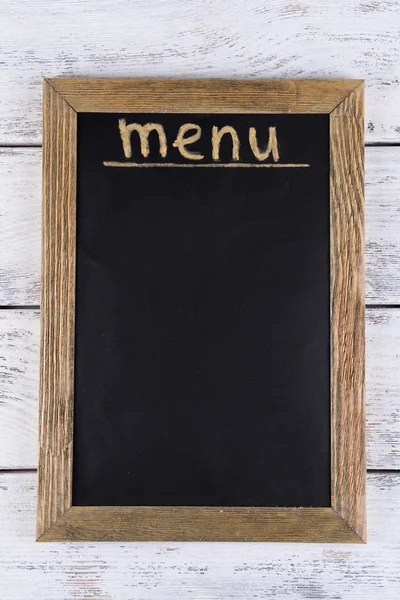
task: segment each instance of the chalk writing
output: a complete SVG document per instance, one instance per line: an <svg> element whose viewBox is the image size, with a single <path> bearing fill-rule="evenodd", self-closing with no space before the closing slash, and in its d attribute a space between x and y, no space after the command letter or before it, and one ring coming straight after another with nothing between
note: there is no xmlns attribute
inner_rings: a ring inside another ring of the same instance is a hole
<svg viewBox="0 0 400 600"><path fill-rule="evenodd" d="M182 157L190 161L189 163L165 162L157 163L153 161L143 162L103 161L104 166L111 167L168 166L196 166L200 167L213 166L289 167L310 167L305 163L289 163L280 162L280 158L277 128L273 126L268 127L268 137L265 149L261 149L258 140L258 135L255 127L248 127L248 144L257 163L239 162L241 144L238 133L234 127L227 125L221 127L213 126L210 140L212 163L201 162L204 158L203 154L197 150L188 147L200 140L203 134L202 128L197 123L185 123L180 126L171 147L177 149ZM127 124L126 119L122 118L118 121L119 132L125 159L131 159L133 154L132 147L133 134L137 134L140 145L140 156L145 159L150 156L150 148L149 137L152 132L157 133L158 141L152 135L151 140L153 156L157 151L162 158L166 158L168 154L168 145L166 133L162 124L150 122L145 124L133 123ZM222 140L226 135L229 139L231 144L231 157L229 161L220 162L220 149Z"/></svg>

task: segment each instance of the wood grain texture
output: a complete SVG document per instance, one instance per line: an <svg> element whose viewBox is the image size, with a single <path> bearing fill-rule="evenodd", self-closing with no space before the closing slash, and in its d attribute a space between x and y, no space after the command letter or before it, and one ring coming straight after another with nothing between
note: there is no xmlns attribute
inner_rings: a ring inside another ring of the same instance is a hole
<svg viewBox="0 0 400 600"><path fill-rule="evenodd" d="M276 0L269 2L231 0L228 5L224 0L190 0L157 0L156 11L152 4L134 0L128 3L123 0L110 1L38 0L33 3L19 1L2 7L0 34L2 46L0 117L0 144L41 143L41 77L71 76L90 77L303 78L361 78L366 80L367 141L400 141L400 51L398 19L399 1L339 0L333 3L326 0L305 0L300 3L289 0Z"/></svg>
<svg viewBox="0 0 400 600"><path fill-rule="evenodd" d="M400 309L371 309L366 311L366 380L367 402L367 464L370 469L400 469Z"/></svg>
<svg viewBox="0 0 400 600"><path fill-rule="evenodd" d="M37 464L38 413L37 402L39 379L38 359L39 353L39 338L40 332L38 311L0 310L0 469L36 468Z"/></svg>
<svg viewBox="0 0 400 600"><path fill-rule="evenodd" d="M360 80L240 80L206 79L196 80L151 78L137 79L100 79L61 78L47 80L76 112L135 112L139 113L156 112L180 113L184 112L203 113L316 113L328 113L335 109L352 91L360 85Z"/></svg>
<svg viewBox="0 0 400 600"><path fill-rule="evenodd" d="M398 600L400 564L400 475L391 473L368 474L368 512L369 534L367 545L227 543L88 543L38 544L34 542L36 474L4 474L0 475L0 565L2 600L31 600L33 594L39 600L95 599L100 600L171 600L196 598L245 600L289 598L293 600Z"/></svg>
<svg viewBox="0 0 400 600"><path fill-rule="evenodd" d="M331 359L331 442L332 506L362 539L366 539L366 505L365 495L366 473L365 430L365 326L364 267L364 93L362 83L330 114L330 184L331 222L330 231Z"/></svg>
<svg viewBox="0 0 400 600"><path fill-rule="evenodd" d="M366 290L367 302L371 304L400 304L400 168L400 147L378 147L376 148L366 148L366 216L365 230L366 238Z"/></svg>
<svg viewBox="0 0 400 600"><path fill-rule="evenodd" d="M0 287L0 306L9 305L38 305L40 301L40 234L41 150L37 148L9 148L0 150L0 236L4 243L0 257L0 275L3 283ZM366 147L366 164L366 302L372 304L400 304L400 199L400 147Z"/></svg>
<svg viewBox="0 0 400 600"><path fill-rule="evenodd" d="M37 468L38 385L39 373L39 312L28 310L7 310L0 313L0 469ZM366 349L367 435L367 466L372 469L400 469L400 309L375 309L366 310Z"/></svg>
<svg viewBox="0 0 400 600"><path fill-rule="evenodd" d="M75 226L76 190L76 114L46 82L44 88L43 200L42 284L41 297L41 336L39 430L38 491L37 537L39 537L71 506L73 399L75 276Z"/></svg>
<svg viewBox="0 0 400 600"><path fill-rule="evenodd" d="M363 543L361 539L332 508L270 508L216 507L76 507L72 506L59 520L40 537L38 541L153 541L274 542L310 542Z"/></svg>
<svg viewBox="0 0 400 600"><path fill-rule="evenodd" d="M40 285L40 243L41 203L40 199L41 191L41 170L40 165L41 153L39 149L0 148L0 238L1 242L0 259L0 306L39 303Z"/></svg>

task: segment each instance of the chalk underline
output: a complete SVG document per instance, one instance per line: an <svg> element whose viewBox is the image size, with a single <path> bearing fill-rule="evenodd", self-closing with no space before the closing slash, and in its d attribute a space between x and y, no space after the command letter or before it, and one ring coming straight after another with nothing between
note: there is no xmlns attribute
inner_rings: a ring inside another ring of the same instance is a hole
<svg viewBox="0 0 400 600"><path fill-rule="evenodd" d="M211 167L217 167L224 168L228 167L235 168L241 167L270 168L306 168L310 166L309 164L295 163L219 163L185 163L181 164L177 163L153 163L149 162L143 163L108 161L104 161L103 164L106 167L129 167L133 168L138 167L175 167L180 168L184 167L193 168L204 167L202 168Z"/></svg>

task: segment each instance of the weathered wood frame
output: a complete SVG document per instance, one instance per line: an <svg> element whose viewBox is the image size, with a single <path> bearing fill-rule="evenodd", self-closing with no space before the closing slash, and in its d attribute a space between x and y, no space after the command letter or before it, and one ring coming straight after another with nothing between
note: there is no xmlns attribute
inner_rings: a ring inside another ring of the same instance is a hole
<svg viewBox="0 0 400 600"><path fill-rule="evenodd" d="M132 79L51 79L44 81L43 216L41 319L41 349L37 539L41 541L107 540L144 541L239 541L362 542L366 541L366 486L364 356L364 153L363 82L359 80L272 80L256 81ZM331 507L317 508L165 507L72 507L75 260L76 153L78 112L308 113L321 113L330 115L330 175L331 361Z"/></svg>

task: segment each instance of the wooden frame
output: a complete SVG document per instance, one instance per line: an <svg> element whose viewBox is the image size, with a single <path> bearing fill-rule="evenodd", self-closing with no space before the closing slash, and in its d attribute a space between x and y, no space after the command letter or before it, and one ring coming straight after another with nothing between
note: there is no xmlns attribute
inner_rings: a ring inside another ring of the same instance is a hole
<svg viewBox="0 0 400 600"><path fill-rule="evenodd" d="M37 539L42 541L106 540L193 541L255 541L362 542L366 540L365 486L366 482L364 370L364 297L363 82L358 80L280 80L256 81L132 79L51 79L44 81L43 204L42 290L41 303L41 353ZM76 155L77 112L317 113L330 114L331 294L331 508L112 507L72 507L72 458L74 357Z"/></svg>

